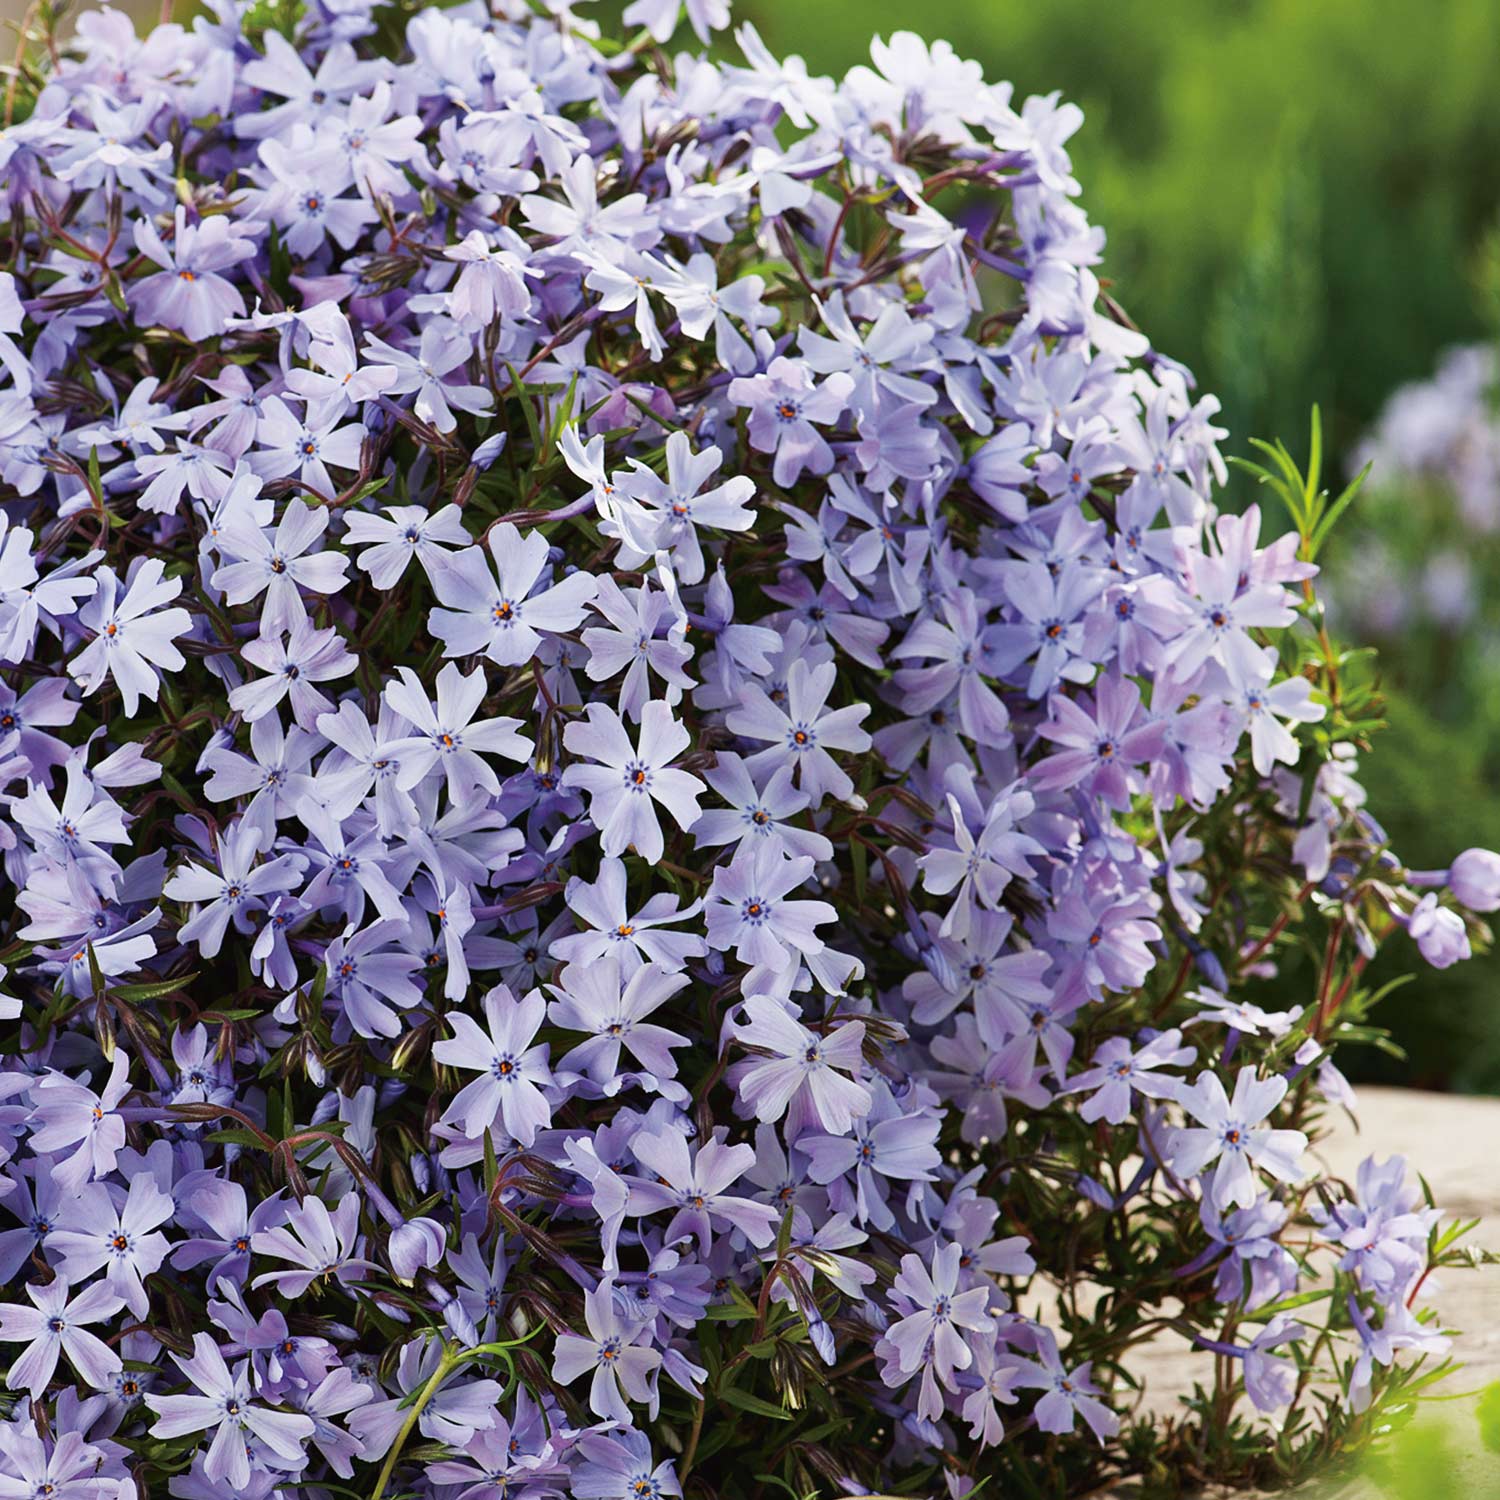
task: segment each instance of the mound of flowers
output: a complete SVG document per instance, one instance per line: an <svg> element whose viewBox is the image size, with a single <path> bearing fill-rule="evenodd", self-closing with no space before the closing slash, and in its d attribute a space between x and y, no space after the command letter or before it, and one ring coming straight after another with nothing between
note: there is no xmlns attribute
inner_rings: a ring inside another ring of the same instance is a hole
<svg viewBox="0 0 1500 1500"><path fill-rule="evenodd" d="M0 960L0 1338L10 1351L0 1418L0 1495L606 1497L1086 1492L1117 1475L1289 1475L1350 1447L1431 1376L1448 1340L1422 1299L1456 1249L1403 1161L1368 1162L1354 1185L1323 1180L1308 1144L1325 1110L1352 1102L1331 1050L1373 1037L1363 969L1391 932L1437 964L1463 956L1500 900L1500 858L1471 850L1419 895L1362 805L1355 760L1374 715L1369 685L1323 629L1312 560L1333 513L1286 456L1275 482L1299 525L1263 544L1259 510L1221 514L1218 406L1134 327L1096 276L1104 239L1079 210L1066 147L1082 116L1054 95L1019 101L944 46L899 33L836 83L774 56L746 25L721 63L724 0L633 0L624 43L567 7L216 4L140 39L118 12L87 11L66 44L42 27L6 98L0 310ZM1197 1351L1203 1380L1173 1423L1138 1417L1132 1351L1163 1338Z"/></svg>

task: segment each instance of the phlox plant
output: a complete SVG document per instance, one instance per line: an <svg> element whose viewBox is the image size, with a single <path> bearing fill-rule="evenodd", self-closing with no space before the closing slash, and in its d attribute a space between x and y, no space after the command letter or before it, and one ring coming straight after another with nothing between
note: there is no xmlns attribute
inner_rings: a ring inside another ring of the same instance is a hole
<svg viewBox="0 0 1500 1500"><path fill-rule="evenodd" d="M1363 970L1386 937L1439 966L1466 956L1500 898L1500 857L1474 849L1413 881L1363 805L1356 759L1377 713L1369 673L1324 628L1312 559L1339 507L1279 449L1263 495L1295 528L1224 508L1217 403L1135 328L1096 274L1104 239L1080 211L1066 146L1082 117L1056 95L1018 100L944 45L897 33L837 83L773 55L716 0L632 0L624 43L566 5L217 4L140 37L116 11L85 11L64 43L44 7L6 100L0 290L0 757L4 1067L0 1071L0 1495L416 1498L1084 1494L1122 1475L1274 1480L1347 1453L1441 1370L1449 1338L1427 1298L1456 1238L1399 1157L1329 1181L1310 1150L1324 1117L1354 1103L1334 1048L1375 1038ZM1180 1347L1201 1373L1178 1421L1146 1416L1134 1356L1146 1342Z"/></svg>

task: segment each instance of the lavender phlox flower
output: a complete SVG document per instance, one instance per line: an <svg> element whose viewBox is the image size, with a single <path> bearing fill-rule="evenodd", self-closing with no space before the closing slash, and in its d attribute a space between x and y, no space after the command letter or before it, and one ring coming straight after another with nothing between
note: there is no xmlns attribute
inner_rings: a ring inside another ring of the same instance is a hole
<svg viewBox="0 0 1500 1500"><path fill-rule="evenodd" d="M857 1078L863 1071L864 1022L847 1020L824 1035L809 1029L787 1012L782 1004L768 997L752 996L741 1007L748 1021L733 1025L734 1038L743 1046L771 1055L767 1058L756 1057L732 1067L730 1076L742 1104L762 1122L771 1123L787 1117L785 1132L790 1142L815 1125L832 1135L845 1135L854 1120L870 1111L872 1100L870 1090Z"/></svg>
<svg viewBox="0 0 1500 1500"><path fill-rule="evenodd" d="M95 633L93 640L69 662L68 671L88 694L96 692L108 676L119 689L127 717L135 716L142 698L156 702L160 686L156 668L177 672L185 665L185 659L173 641L191 630L192 618L186 609L166 606L182 592L181 578L163 579L164 563L151 557L132 570L123 589L115 570L105 565L95 572L97 590L79 607L78 623Z"/></svg>
<svg viewBox="0 0 1500 1500"><path fill-rule="evenodd" d="M34 1084L33 1150L53 1154L77 1148L53 1162L52 1174L65 1189L76 1193L89 1179L103 1177L113 1171L117 1153L125 1146L125 1123L117 1107L130 1091L128 1055L122 1050L115 1051L108 1077L97 1093L86 1084L55 1071L45 1074Z"/></svg>
<svg viewBox="0 0 1500 1500"><path fill-rule="evenodd" d="M848 1134L828 1135L809 1130L797 1136L797 1147L809 1157L808 1176L816 1183L830 1185L830 1203L836 1211L850 1213L860 1225L869 1224L882 1233L895 1227L895 1216L888 1201L892 1182L917 1183L935 1181L942 1159L936 1144L942 1121L936 1111L913 1111L896 1102L884 1080L877 1080L872 1089L872 1106L869 1112L853 1122ZM909 1198L915 1202L916 1189L909 1189Z"/></svg>
<svg viewBox="0 0 1500 1500"><path fill-rule="evenodd" d="M701 910L702 900L683 905L669 892L657 892L636 912L629 911L625 864L618 857L601 860L597 880L591 884L575 876L569 880L563 897L572 916L586 924L585 930L554 939L549 950L554 957L570 963L587 963L611 954L618 958L623 977L644 962L657 963L671 972L681 968L689 958L700 957L708 950L702 938L695 933L671 931L669 926L693 920Z"/></svg>
<svg viewBox="0 0 1500 1500"><path fill-rule="evenodd" d="M1031 1359L1017 1358L1017 1373L1012 1384L1021 1389L1039 1389L1045 1392L1037 1401L1034 1413L1038 1429L1048 1433L1071 1433L1079 1415L1101 1443L1119 1432L1119 1419L1100 1398L1100 1392L1091 1379L1092 1360L1068 1370L1063 1360L1054 1334L1049 1329L1037 1328L1035 1332L1037 1358Z"/></svg>
<svg viewBox="0 0 1500 1500"><path fill-rule="evenodd" d="M243 316L246 308L239 290L220 273L257 254L254 240L240 236L237 226L228 215L217 214L189 225L184 207L175 209L174 233L170 247L164 243L150 217L136 218L132 232L139 252L162 269L130 284L130 293L136 315L147 324L155 323L184 332L191 341L200 342L223 333L227 318Z"/></svg>
<svg viewBox="0 0 1500 1500"><path fill-rule="evenodd" d="M488 412L493 402L488 388L473 383L452 382L444 378L465 366L474 352L472 340L447 319L437 318L425 320L415 353L400 349L373 335L366 335L365 352L395 371L395 378L388 388L392 396L415 394L413 408L415 415L441 433L452 432L458 424L452 408L468 413Z"/></svg>
<svg viewBox="0 0 1500 1500"><path fill-rule="evenodd" d="M307 863L300 855L283 854L258 865L255 860L264 840L261 828L247 820L240 820L219 839L219 869L217 873L194 863L182 866L167 880L162 893L169 899L195 904L198 908L178 932L179 942L196 942L205 958L217 955L231 922L242 935L253 931L251 914L264 908L266 896L296 889Z"/></svg>
<svg viewBox="0 0 1500 1500"><path fill-rule="evenodd" d="M1193 1085L1182 1087L1177 1096L1184 1109L1199 1125L1173 1129L1165 1148L1173 1171L1183 1178L1196 1177L1214 1164L1212 1179L1205 1185L1206 1196L1221 1213L1233 1202L1250 1209L1259 1196L1254 1169L1258 1167L1282 1182L1295 1183L1304 1176L1303 1155L1309 1142L1302 1131L1267 1127L1260 1123L1279 1106L1288 1089L1282 1077L1258 1078L1256 1067L1247 1065L1239 1069L1232 1099L1215 1073L1204 1070Z"/></svg>
<svg viewBox="0 0 1500 1500"><path fill-rule="evenodd" d="M640 857L654 864L663 857L665 845L655 805L661 802L682 830L690 829L700 814L698 799L705 790L702 780L671 765L691 744L691 737L664 701L651 699L643 709L638 743L633 745L618 713L597 702L587 705L587 722L575 721L566 726L562 740L569 753L599 763L588 765L575 761L564 772L563 785L582 789L589 794L589 814L599 833L605 856L618 856L633 846Z"/></svg>
<svg viewBox="0 0 1500 1500"><path fill-rule="evenodd" d="M353 509L345 517L344 541L361 549L356 562L377 588L388 592L401 578L414 557L433 584L453 555L446 549L467 547L472 544L458 507L448 503L431 512L417 505L382 506L383 515Z"/></svg>
<svg viewBox="0 0 1500 1500"><path fill-rule="evenodd" d="M287 1209L283 1224L253 1232L251 1247L253 1255L284 1261L296 1268L262 1273L250 1284L256 1288L270 1284L288 1298L300 1297L313 1283L329 1277L345 1287L362 1280L377 1267L363 1256L364 1240L359 1231L360 1198L356 1192L347 1193L331 1211L321 1198L313 1194Z"/></svg>
<svg viewBox="0 0 1500 1500"><path fill-rule="evenodd" d="M643 1134L631 1145L638 1162L654 1174L656 1178L630 1177L629 1214L642 1215L673 1211L664 1235L669 1246L696 1235L700 1254L707 1254L714 1226L740 1231L756 1247L763 1248L774 1240L779 1214L767 1205L748 1198L724 1193L724 1189L738 1180L755 1160L754 1147L744 1144L729 1146L718 1138L706 1141L693 1153L681 1132L671 1127L654 1134Z"/></svg>
<svg viewBox="0 0 1500 1500"><path fill-rule="evenodd" d="M111 892L121 868L103 846L129 842L122 809L90 776L83 760L76 756L67 762L65 788L59 805L44 788L28 780L26 794L11 801L11 816L44 857L64 865L75 864L95 888Z"/></svg>
<svg viewBox="0 0 1500 1500"><path fill-rule="evenodd" d="M1405 920L1408 931L1415 941L1424 960L1436 968L1443 969L1471 957L1471 947L1464 919L1456 912L1439 904L1436 892L1427 892L1416 904Z"/></svg>
<svg viewBox="0 0 1500 1500"><path fill-rule="evenodd" d="M584 1297L587 1335L564 1333L557 1336L551 1377L567 1386L592 1370L588 1407L595 1415L629 1427L632 1419L626 1398L643 1404L652 1398L648 1379L663 1361L660 1352L642 1345L649 1330L629 1327L616 1308L611 1280L606 1279Z"/></svg>
<svg viewBox="0 0 1500 1500"><path fill-rule="evenodd" d="M833 844L824 834L787 821L810 806L811 795L793 786L795 767L786 764L775 769L760 789L742 757L726 751L717 754L715 766L703 773L703 778L726 807L705 809L690 831L699 846L712 846L734 843L741 847L761 841L779 845L789 856L825 860L833 857Z"/></svg>
<svg viewBox="0 0 1500 1500"><path fill-rule="evenodd" d="M1182 1067L1198 1056L1193 1048L1180 1045L1183 1036L1176 1027L1153 1036L1138 1048L1133 1048L1128 1037L1109 1037L1094 1052L1090 1066L1070 1079L1068 1093L1095 1091L1079 1108L1079 1117L1090 1123L1103 1119L1114 1125L1123 1124L1130 1112L1133 1092L1155 1099L1175 1099L1183 1085L1181 1078L1157 1073L1158 1069Z"/></svg>
<svg viewBox="0 0 1500 1500"><path fill-rule="evenodd" d="M545 535L533 529L523 536L512 523L502 522L489 530L488 549L498 574L498 581L480 546L466 548L435 565L439 597L447 602L429 612L428 629L444 643L446 656L464 656L482 651L500 666L519 666L532 659L543 642L543 633L567 632L582 624L588 603L597 591L597 581L585 572L574 573L534 593L549 563L549 546Z"/></svg>
<svg viewBox="0 0 1500 1500"><path fill-rule="evenodd" d="M1243 1035L1265 1035L1275 1038L1286 1036L1298 1020L1301 1013L1295 1010L1268 1011L1247 1000L1232 1000L1212 987L1204 986L1187 993L1185 998L1198 1002L1199 1010L1183 1024L1184 1028L1202 1023L1221 1024Z"/></svg>
<svg viewBox="0 0 1500 1500"><path fill-rule="evenodd" d="M1036 874L1029 858L1046 854L1041 843L1016 828L1016 823L1029 815L1035 803L1030 793L1018 785L997 793L986 811L985 820L977 835L971 830L960 800L950 792L947 799L952 823L954 848L931 847L918 861L925 889L940 896L957 891L940 929L942 936L962 940L968 935L980 910L996 911L1006 888L1015 877L1030 878Z"/></svg>
<svg viewBox="0 0 1500 1500"><path fill-rule="evenodd" d="M444 769L450 798L458 799L472 787L494 796L499 790L499 779L483 756L489 753L524 762L532 752L533 742L516 732L522 721L508 716L474 720L489 687L482 667L465 675L455 662L448 662L437 672L435 708L418 676L409 668L398 668L399 682L386 685L384 700L417 730L416 736L394 740L386 749L401 761L397 784L409 788L436 766Z"/></svg>
<svg viewBox="0 0 1500 1500"><path fill-rule="evenodd" d="M277 1410L254 1399L249 1382L249 1360L241 1361L231 1372L209 1333L194 1334L192 1357L172 1356L197 1394L145 1394L146 1404L157 1414L151 1435L168 1439L212 1429L214 1434L204 1467L209 1480L228 1483L236 1493L243 1493L251 1475L250 1444L253 1439L292 1468L304 1462L303 1444L313 1435L314 1421L305 1415Z"/></svg>
<svg viewBox="0 0 1500 1500"><path fill-rule="evenodd" d="M1131 679L1105 674L1097 682L1092 711L1062 693L1054 693L1049 701L1051 718L1038 726L1038 733L1064 748L1038 762L1029 773L1028 782L1040 791L1079 786L1117 810L1127 810L1137 779L1131 771L1159 754L1165 738L1164 726L1142 714L1139 688Z"/></svg>
<svg viewBox="0 0 1500 1500"><path fill-rule="evenodd" d="M758 841L740 846L729 864L716 867L704 912L708 942L713 949L733 949L737 958L752 969L745 983L754 989L758 973L779 974L803 958L816 956L825 947L815 928L837 919L836 909L825 901L786 899L807 883L814 869L810 855L790 857L774 842Z"/></svg>
<svg viewBox="0 0 1500 1500"><path fill-rule="evenodd" d="M213 574L212 585L224 591L227 604L238 605L265 594L261 617L262 634L270 634L290 629L305 612L302 593L332 595L345 585L348 561L337 549L310 551L326 532L330 515L326 507L311 508L300 498L291 499L271 537L258 527L230 523L218 540L220 555L233 560L224 562Z"/></svg>
<svg viewBox="0 0 1500 1500"><path fill-rule="evenodd" d="M592 606L608 621L608 627L593 626L582 631L582 640L589 653L586 672L591 681L606 682L623 672L616 702L621 713L638 723L651 694L651 674L658 676L666 686L661 698L670 705L680 702L683 689L695 685L682 668L694 652L682 639L686 622L680 620L667 593L647 586L625 591L608 578L601 578ZM665 625L666 635L658 635Z"/></svg>
<svg viewBox="0 0 1500 1500"><path fill-rule="evenodd" d="M0 1342L25 1342L27 1346L6 1371L6 1384L13 1390L27 1390L35 1400L41 1398L52 1378L62 1353L77 1372L94 1389L107 1389L121 1366L120 1356L84 1326L112 1318L126 1305L107 1282L96 1282L72 1295L67 1281L60 1276L46 1285L31 1283L24 1288L34 1307L17 1304L0 1305Z"/></svg>
<svg viewBox="0 0 1500 1500"><path fill-rule="evenodd" d="M551 1122L551 1108L543 1091L554 1083L548 1063L550 1044L531 1044L545 1017L546 1001L538 989L518 1001L503 984L492 988L483 1000L487 1031L463 1012L451 1012L447 1019L455 1037L438 1042L433 1048L434 1060L481 1073L457 1093L444 1118L461 1121L467 1137L478 1138L500 1120L506 1132L522 1146L530 1146L538 1130Z"/></svg>
<svg viewBox="0 0 1500 1500"><path fill-rule="evenodd" d="M754 775L786 765L792 769L797 787L808 794L815 808L829 795L843 802L853 794L853 781L830 752L836 750L860 754L870 748L870 735L859 726L869 712L869 705L859 704L829 710L827 705L838 675L832 662L813 667L800 657L790 665L784 707L772 700L759 684L747 684L740 706L727 715L726 724L732 732L754 741L770 742L767 748L749 755L746 763Z"/></svg>
<svg viewBox="0 0 1500 1500"><path fill-rule="evenodd" d="M611 955L591 963L574 963L563 968L557 984L547 986L554 998L548 1008L549 1021L567 1030L589 1035L557 1061L555 1071L559 1076L574 1073L588 1077L608 1097L621 1088L620 1065L622 1048L635 1060L642 1083L665 1093L678 1070L671 1049L690 1045L690 1037L645 1019L691 982L687 973L674 973L654 963L643 964L624 976L618 958Z"/></svg>
<svg viewBox="0 0 1500 1500"><path fill-rule="evenodd" d="M319 715L333 711L334 704L313 684L345 677L355 669L356 661L335 629L316 627L305 614L294 622L288 632L277 631L260 636L243 647L243 658L266 673L230 691L229 706L252 723L273 711L284 698L289 701L295 722L306 731L314 729Z"/></svg>
<svg viewBox="0 0 1500 1500"><path fill-rule="evenodd" d="M396 1008L409 1009L424 997L416 978L422 968L422 958L400 946L409 926L403 911L396 916L384 917L357 931L351 927L330 941L323 958L328 994L337 1004L341 1023L362 1037L396 1037L402 1026ZM368 879L378 872L371 865L360 872Z"/></svg>
<svg viewBox="0 0 1500 1500"><path fill-rule="evenodd" d="M899 1380L893 1380L889 1365L881 1376L892 1385L921 1371L918 1413L933 1420L943 1415L944 1401L940 1388L957 1391L956 1372L968 1369L973 1362L973 1352L961 1329L984 1335L994 1327L988 1308L990 1290L982 1286L963 1291L957 1290L959 1250L952 1244L933 1251L930 1270L916 1254L904 1255L893 1286L901 1308L910 1310L890 1327L880 1347L899 1372Z"/></svg>
<svg viewBox="0 0 1500 1500"><path fill-rule="evenodd" d="M834 373L818 384L808 363L778 356L761 375L736 377L727 388L730 401L750 409L749 436L751 447L760 452L774 454L773 474L776 484L786 489L806 470L819 476L833 469L833 451L817 427L833 425L847 407L854 388L854 379L844 372Z"/></svg>
<svg viewBox="0 0 1500 1500"><path fill-rule="evenodd" d="M96 576L88 570L103 557L97 549L55 566L42 578L34 553L35 536L31 529L12 524L9 516L0 513L0 662L17 663L30 653L40 625L75 615L81 603L93 595L98 585Z"/></svg>
<svg viewBox="0 0 1500 1500"><path fill-rule="evenodd" d="M150 1304L142 1279L158 1270L170 1251L170 1241L158 1228L174 1216L173 1200L158 1189L150 1175L136 1174L121 1205L117 1205L108 1186L97 1181L86 1186L66 1210L63 1225L51 1235L48 1246L63 1255L59 1272L74 1285L104 1270L105 1282L139 1319L147 1318Z"/></svg>
<svg viewBox="0 0 1500 1500"><path fill-rule="evenodd" d="M339 489L329 473L328 465L345 470L358 470L364 430L354 422L339 426L339 412L309 408L305 417L299 419L280 396L270 395L264 399L257 429L258 447L246 455L244 461L265 480L293 475L315 495L332 500Z"/></svg>

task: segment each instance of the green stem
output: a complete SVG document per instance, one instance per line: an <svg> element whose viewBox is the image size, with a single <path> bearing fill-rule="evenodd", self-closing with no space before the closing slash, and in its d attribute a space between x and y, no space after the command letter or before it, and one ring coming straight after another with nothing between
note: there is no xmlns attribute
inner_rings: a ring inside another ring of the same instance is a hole
<svg viewBox="0 0 1500 1500"><path fill-rule="evenodd" d="M398 1433L381 1469L371 1500L382 1500L408 1436L424 1410L447 1377L465 1357L465 1351L460 1351L445 1343L443 1347L443 1355L433 1373L421 1389Z"/></svg>

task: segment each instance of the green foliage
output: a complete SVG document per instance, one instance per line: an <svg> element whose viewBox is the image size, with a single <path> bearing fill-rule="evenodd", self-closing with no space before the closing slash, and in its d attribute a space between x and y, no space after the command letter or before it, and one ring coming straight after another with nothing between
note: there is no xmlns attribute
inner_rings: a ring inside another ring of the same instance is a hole
<svg viewBox="0 0 1500 1500"><path fill-rule="evenodd" d="M1434 1497L1463 1496L1471 1500L1494 1500L1500 1490L1500 1382L1487 1387L1474 1402L1465 1401L1462 1407L1443 1418L1429 1408L1413 1420L1394 1423L1394 1431L1370 1452L1360 1468L1361 1493L1374 1500L1430 1500Z"/></svg>
<svg viewBox="0 0 1500 1500"><path fill-rule="evenodd" d="M1239 433L1294 430L1315 396L1323 400L1335 454L1364 429L1393 384L1424 374L1439 349L1476 334L1479 325L1464 271L1471 251L1495 212L1500 114L1493 106L1494 60L1500 53L1500 5L1491 0L1321 0L1047 0L931 0L917 10L896 0L866 0L854 29L846 0L740 0L736 13L753 19L776 48L800 52L824 72L852 64L855 32L915 29L931 39L943 37L1025 93L1061 89L1089 112L1090 126L1069 144L1092 218L1111 227L1105 273L1130 289L1129 308L1163 350L1189 363Z"/></svg>

